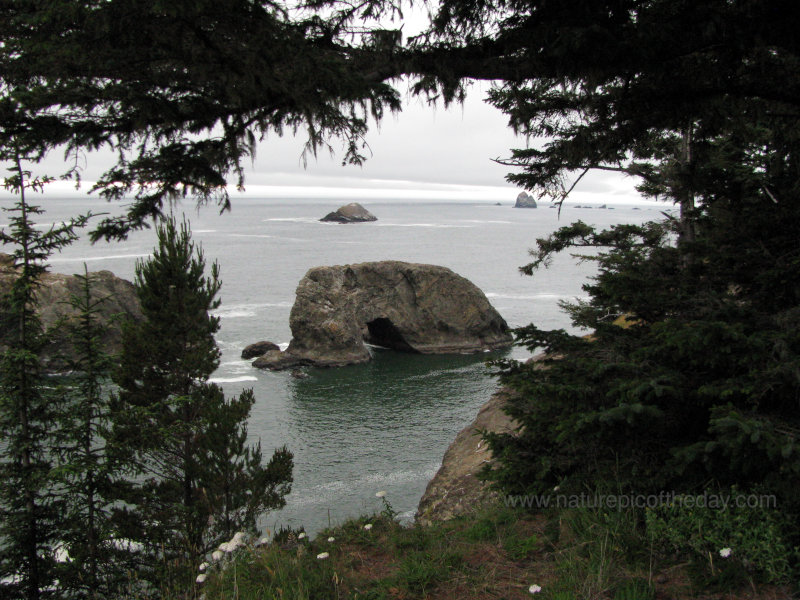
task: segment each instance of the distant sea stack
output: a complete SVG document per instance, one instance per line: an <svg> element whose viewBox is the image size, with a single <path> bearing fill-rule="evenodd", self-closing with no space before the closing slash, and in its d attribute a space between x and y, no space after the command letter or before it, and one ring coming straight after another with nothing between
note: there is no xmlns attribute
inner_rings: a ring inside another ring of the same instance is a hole
<svg viewBox="0 0 800 600"><path fill-rule="evenodd" d="M286 352L270 351L253 362L255 367L279 370L305 365L333 367L366 362L372 358L366 344L412 353L465 353L504 348L511 345L512 337L505 321L491 305L481 290L469 281L444 267L395 261L382 261L350 265L313 267L299 283L290 317L292 339Z"/></svg>
<svg viewBox="0 0 800 600"><path fill-rule="evenodd" d="M517 197L516 202L514 206L516 208L537 208L537 204L534 198L525 192L523 190Z"/></svg>
<svg viewBox="0 0 800 600"><path fill-rule="evenodd" d="M375 216L358 203L350 203L327 215L320 220L324 222L350 223L367 222L375 221L378 219Z"/></svg>

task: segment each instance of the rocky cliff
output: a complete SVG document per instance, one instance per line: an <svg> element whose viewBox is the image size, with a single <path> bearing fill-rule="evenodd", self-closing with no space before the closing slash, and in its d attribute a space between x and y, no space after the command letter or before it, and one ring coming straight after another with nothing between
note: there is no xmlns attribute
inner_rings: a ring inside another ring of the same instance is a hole
<svg viewBox="0 0 800 600"><path fill-rule="evenodd" d="M461 431L445 452L440 468L428 485L418 505L416 521L424 525L465 515L476 511L498 498L498 494L476 476L487 463L491 465L492 455L482 438L481 431L504 433L515 431L519 425L504 412L504 408L515 392L509 388L500 388L480 410L475 420ZM545 354L539 354L527 360L538 368L545 368Z"/></svg>
<svg viewBox="0 0 800 600"><path fill-rule="evenodd" d="M337 366L366 362L371 358L366 343L407 352L430 353L464 353L508 347L513 341L507 324L475 285L445 267L392 261L382 261L350 265L318 267L309 270L299 284L290 317L292 340L285 352L269 352L253 363L256 367L276 369L288 368L302 364L320 366Z"/></svg>
<svg viewBox="0 0 800 600"><path fill-rule="evenodd" d="M142 317L132 282L117 277L109 271L89 272L92 279L91 295L93 300L105 298L99 307L100 318L111 325L103 339L105 350L112 354L119 351L121 340L121 330L117 316L138 319ZM82 293L81 282L74 276L47 272L41 279L41 285L37 291L38 301L37 311L44 326L49 328L62 320L74 317L76 312L69 304L70 297ZM57 333L54 342L47 347L43 356L45 365L48 369L55 370L61 369L65 364L64 357L68 358L73 355L63 333ZM0 254L0 297L7 292L18 275L14 268L12 258L6 254ZM2 333L0 333L0 348L2 340Z"/></svg>
<svg viewBox="0 0 800 600"><path fill-rule="evenodd" d="M516 423L502 410L511 392L502 388L481 408L475 420L461 431L445 452L440 469L429 483L418 505L416 520L419 524L427 525L433 522L446 520L476 511L498 497L497 493L490 490L487 484L478 479L477 475L486 464L491 462L492 456L490 451L481 436L480 431L505 432L512 431Z"/></svg>

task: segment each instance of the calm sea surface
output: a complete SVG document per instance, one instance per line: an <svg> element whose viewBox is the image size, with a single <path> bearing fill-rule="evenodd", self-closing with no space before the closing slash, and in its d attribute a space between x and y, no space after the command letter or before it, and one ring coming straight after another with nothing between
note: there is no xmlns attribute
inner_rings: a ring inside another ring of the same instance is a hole
<svg viewBox="0 0 800 600"><path fill-rule="evenodd" d="M267 459L273 447L286 444L295 455L294 486L284 509L264 517L264 528L279 525L303 526L311 532L345 519L381 509L374 492L387 490L387 498L405 518L411 518L427 483L439 467L442 455L458 431L468 424L496 387L483 361L502 354L427 356L378 351L370 364L333 369L309 369L307 379L294 379L288 372L276 373L256 370L238 357L244 345L266 339L286 346L290 339L289 316L297 284L310 267L390 259L444 265L475 283L512 327L533 322L543 328L570 328L557 302L583 296L581 285L593 269L567 256L558 256L551 268L531 278L519 274L518 267L530 261L527 252L538 238L578 219L594 224L633 223L660 218L659 208L616 206L614 210L564 208L559 219L555 208L514 209L510 201L502 206L486 203L360 201L380 219L374 223L346 225L320 223L318 219L346 202L334 200L280 200L236 199L232 212L221 215L211 206L198 212L190 204L185 208L196 242L201 244L208 261L218 260L222 276L221 330L217 336L223 358L214 378L231 395L252 386L257 399L249 425L250 436L261 441ZM136 260L147 256L155 243L153 231L136 232L127 242L91 245L83 239L52 259L52 270L65 273L81 272L85 261L91 271L105 269L132 280ZM119 212L119 208L94 199L51 200L38 202L47 210L42 225L83 212ZM506 353L522 359L528 354L519 347Z"/></svg>

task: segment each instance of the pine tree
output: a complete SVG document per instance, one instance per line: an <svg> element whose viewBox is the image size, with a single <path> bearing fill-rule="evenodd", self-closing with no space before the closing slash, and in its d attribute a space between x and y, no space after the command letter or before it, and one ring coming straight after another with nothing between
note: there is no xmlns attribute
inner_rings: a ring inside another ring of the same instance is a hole
<svg viewBox="0 0 800 600"><path fill-rule="evenodd" d="M0 305L0 325L5 346L0 363L0 498L0 577L9 582L0 587L6 595L32 600L49 596L54 575L55 546L60 536L57 499L53 496L52 455L54 406L56 401L43 378L40 356L47 335L36 315L36 292L48 256L76 239L75 229L84 225L88 217L82 217L44 231L35 228L32 218L44 211L28 203L27 191L40 189L47 183L47 179L31 179L30 172L23 169L23 157L16 151L9 156L13 161L12 175L5 180L5 187L19 195L14 207L6 210L11 214L9 227L0 232L0 241L12 246L18 276Z"/></svg>
<svg viewBox="0 0 800 600"><path fill-rule="evenodd" d="M115 531L113 519L115 505L121 488L126 488L121 465L115 464L113 448L109 448L111 392L109 388L113 362L102 346L102 339L110 324L99 319L100 306L108 299L92 297L92 277L84 265L84 275L74 275L80 281L80 290L69 299L76 316L64 326L68 329L68 340L75 357L66 362L70 373L64 386L57 418L58 426L54 453L57 458L55 484L61 504L60 525L60 542L68 557L58 568L59 590L64 598L118 598L126 577L126 555L114 543Z"/></svg>
<svg viewBox="0 0 800 600"><path fill-rule="evenodd" d="M214 337L220 320L209 313L220 304L216 297L220 286L217 264L212 265L210 278L205 275L205 258L192 242L187 222L178 227L172 217L157 227L158 245L151 259L137 264L135 284L144 319L124 326L122 355L113 379L120 388L114 411L115 445L128 445L140 484L128 501L133 507L130 522L134 526L125 536L145 543L151 560L151 585L158 586L168 577L189 584L191 572L202 556L230 533L229 526L252 526L256 513L280 505L291 480L291 454L283 448L265 470L261 465L260 448L245 446L246 424L253 398L246 393L240 398L227 402L218 386L207 382L220 360ZM213 530L209 522L223 524Z"/></svg>

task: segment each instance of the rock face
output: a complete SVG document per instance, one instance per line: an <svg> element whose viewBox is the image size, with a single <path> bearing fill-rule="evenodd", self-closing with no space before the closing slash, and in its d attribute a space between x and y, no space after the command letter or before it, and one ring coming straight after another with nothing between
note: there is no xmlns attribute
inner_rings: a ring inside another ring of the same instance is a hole
<svg viewBox="0 0 800 600"><path fill-rule="evenodd" d="M512 341L507 324L475 285L445 267L392 261L384 261L351 265L319 267L309 270L298 286L290 318L292 341L284 353L269 352L253 364L261 368L282 369L300 365L337 366L366 362L371 359L366 343L402 351L424 353L463 353L508 347Z"/></svg>
<svg viewBox="0 0 800 600"><path fill-rule="evenodd" d="M509 432L515 428L515 424L510 417L502 411L511 391L502 388L483 406L475 420L461 431L448 448L443 458L442 465L428 485L419 503L415 521L426 526L433 522L446 520L476 511L498 497L496 492L489 490L488 485L478 479L477 475L487 462L491 461L491 453L478 431L483 429L493 432Z"/></svg>
<svg viewBox="0 0 800 600"><path fill-rule="evenodd" d="M121 346L121 330L119 322L115 317L141 319L141 313L133 284L126 280L117 277L109 271L89 272L93 279L91 291L92 300L107 299L99 305L99 315L102 320L112 324L102 340L105 351L112 354L117 353ZM68 303L71 295L81 294L81 284L77 277L54 273L46 273L41 280L41 285L37 292L39 300L37 310L44 327L54 326L60 319L68 319L76 314ZM71 349L62 334L56 334L56 340L45 351L43 356L45 365L50 371L64 368L65 360L57 355L72 356ZM0 253L0 295L7 293L17 276L11 257Z"/></svg>
<svg viewBox="0 0 800 600"><path fill-rule="evenodd" d="M270 351L280 350L278 345L268 341L260 341L247 346L242 350L241 357L243 359L248 359L258 357L263 355Z"/></svg>
<svg viewBox="0 0 800 600"><path fill-rule="evenodd" d="M534 198L525 192L523 190L517 197L516 202L514 208L537 208L537 204Z"/></svg>
<svg viewBox="0 0 800 600"><path fill-rule="evenodd" d="M357 203L352 203L341 207L336 211L330 213L320 220L326 222L350 223L377 221L376 217L361 205Z"/></svg>

